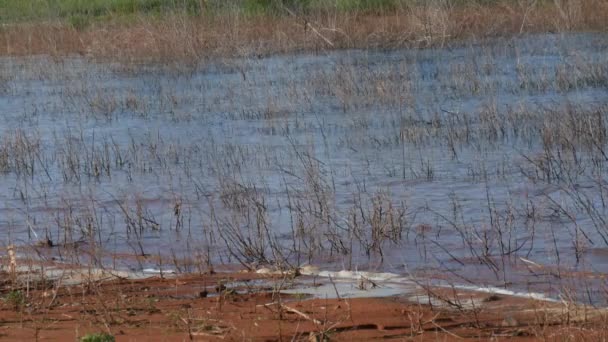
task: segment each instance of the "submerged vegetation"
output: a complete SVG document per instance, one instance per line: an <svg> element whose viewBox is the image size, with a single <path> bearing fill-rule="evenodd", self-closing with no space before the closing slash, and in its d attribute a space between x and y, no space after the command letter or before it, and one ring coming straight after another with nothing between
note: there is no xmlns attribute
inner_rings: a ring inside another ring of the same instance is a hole
<svg viewBox="0 0 608 342"><path fill-rule="evenodd" d="M447 48L397 50L389 52L349 51L318 55L296 55L267 58L220 59L183 69L143 64L98 63L79 58L31 57L23 60L7 59L2 70L5 124L0 145L0 165L7 188L3 192L7 205L6 238L74 263L115 264L115 256L125 253L137 255L142 267L168 264L182 272L210 269L217 264L239 264L254 271L260 264L292 269L307 263L332 265L330 259L351 270L367 265L399 272L425 272L438 268L473 284L478 282L562 292L563 287L599 289L600 278L573 278L596 261L598 250L608 247L606 152L608 65L605 52L608 42L603 34L563 34L484 41L484 45L452 44ZM594 303L603 300L599 290L586 290L575 297ZM534 272L535 281L530 283L527 272Z"/></svg>
<svg viewBox="0 0 608 342"><path fill-rule="evenodd" d="M218 265L285 270L296 277L304 266L391 271L430 283L477 287L483 285L544 293L576 307L580 303L596 306L608 304L608 264L603 260L608 250L608 2L601 0L510 1L416 0L232 0L93 0L0 0L0 195L0 232L9 256L3 260L10 276L17 273L16 254L33 262L61 262L97 268L152 268L164 272L213 274ZM32 313L28 282L25 288L7 276L3 302L21 316ZM215 325L194 326L190 310L173 321L190 333ZM228 292L221 279L217 286L219 308ZM119 319L106 306L105 330ZM44 295L51 309L61 283ZM94 284L86 284L82 293L98 291ZM360 287L377 286L363 278ZM146 306L155 312L153 299Z"/></svg>

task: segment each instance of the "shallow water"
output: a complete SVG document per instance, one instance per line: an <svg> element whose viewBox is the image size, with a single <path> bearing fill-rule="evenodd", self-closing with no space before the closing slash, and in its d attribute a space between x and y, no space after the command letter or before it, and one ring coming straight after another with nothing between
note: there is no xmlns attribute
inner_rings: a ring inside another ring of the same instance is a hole
<svg viewBox="0 0 608 342"><path fill-rule="evenodd" d="M555 297L572 288L583 301L603 301L603 275L608 269L604 199L607 182L602 147L575 141L560 141L546 149L543 133L556 124L556 131L567 132L581 119L579 130L606 123L608 99L608 36L597 34L531 36L461 44L441 49L378 51L343 51L317 55L289 55L258 59L217 60L188 71L159 66L103 64L77 57L54 60L44 57L0 59L0 105L2 144L0 151L0 233L7 244L32 245L47 236L57 245L81 246L74 254L61 247L50 250L55 259L97 262L131 268L157 267L158 262L115 261L113 255L128 253L158 255L166 260L192 259L204 263L261 263L282 260L295 264L314 263L329 269L361 269L422 276L465 285L505 286L518 291L538 291ZM535 162L549 151L559 162L545 178Z"/></svg>

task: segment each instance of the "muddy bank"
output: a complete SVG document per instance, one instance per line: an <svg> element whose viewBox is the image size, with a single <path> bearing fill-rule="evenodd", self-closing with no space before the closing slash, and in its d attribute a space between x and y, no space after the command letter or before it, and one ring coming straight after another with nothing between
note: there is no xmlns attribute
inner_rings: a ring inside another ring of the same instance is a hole
<svg viewBox="0 0 608 342"><path fill-rule="evenodd" d="M118 341L245 340L265 341L296 340L314 341L329 340L411 339L416 340L507 339L521 341L542 339L555 340L598 340L606 337L605 311L572 304L445 288L419 288L374 298L350 298L345 290L343 281L320 277L246 272L219 273L162 277L150 274L146 279L129 278L127 272L114 279L88 280L76 285L65 285L57 280L28 286L4 283L0 311L0 335L3 341L20 341L27 340L56 341L75 340L89 333L105 332L114 335ZM368 291L370 297L384 292L374 290L385 287L385 282L366 279L369 283L353 282L350 290ZM308 295L310 288L333 286L336 295L321 298Z"/></svg>

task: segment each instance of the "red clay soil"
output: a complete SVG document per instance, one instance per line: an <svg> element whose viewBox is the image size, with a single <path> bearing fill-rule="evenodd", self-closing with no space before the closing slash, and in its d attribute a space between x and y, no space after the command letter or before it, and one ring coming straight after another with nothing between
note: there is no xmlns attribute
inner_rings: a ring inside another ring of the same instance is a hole
<svg viewBox="0 0 608 342"><path fill-rule="evenodd" d="M117 341L240 341L244 340L263 341L331 341L404 340L420 341L501 340L528 341L542 340L551 341L606 340L608 333L603 330L608 325L604 314L578 307L518 298L435 289L432 295L445 299L447 305L435 306L413 303L401 297L358 299L309 299L298 296L279 295L272 289L283 283L281 278L262 283L254 281L260 277L254 274L235 273L181 277L177 279L152 279L133 281L127 280L78 286L29 290L21 289L22 297L4 289L0 310L0 341L77 341L88 333L108 332L115 336ZM478 307L459 308L459 299L477 298Z"/></svg>

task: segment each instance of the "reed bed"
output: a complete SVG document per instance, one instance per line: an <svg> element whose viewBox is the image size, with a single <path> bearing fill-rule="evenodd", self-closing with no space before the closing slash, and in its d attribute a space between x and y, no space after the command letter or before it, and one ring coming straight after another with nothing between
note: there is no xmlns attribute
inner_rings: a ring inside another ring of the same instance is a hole
<svg viewBox="0 0 608 342"><path fill-rule="evenodd" d="M466 39L481 39L530 33L557 32L605 31L607 4L603 0L563 1L452 1L438 0L421 2L411 1L392 1L390 6L378 2L349 5L340 4L310 5L304 8L295 4L276 2L261 3L259 11L255 5L239 2L204 2L190 5L190 1L156 9L157 15L152 15L136 6L125 14L113 8L74 8L70 11L50 8L46 12L15 22L23 10L6 19L0 31L0 55L16 56L43 54L57 56L77 54L114 60L151 60L165 62L193 63L206 58L233 56L256 56L303 51L324 51L338 49L380 49L410 47L444 46L450 42ZM70 22L70 14L87 21L87 25ZM103 14L103 19L96 19L95 13ZM192 6L201 7L193 12Z"/></svg>

